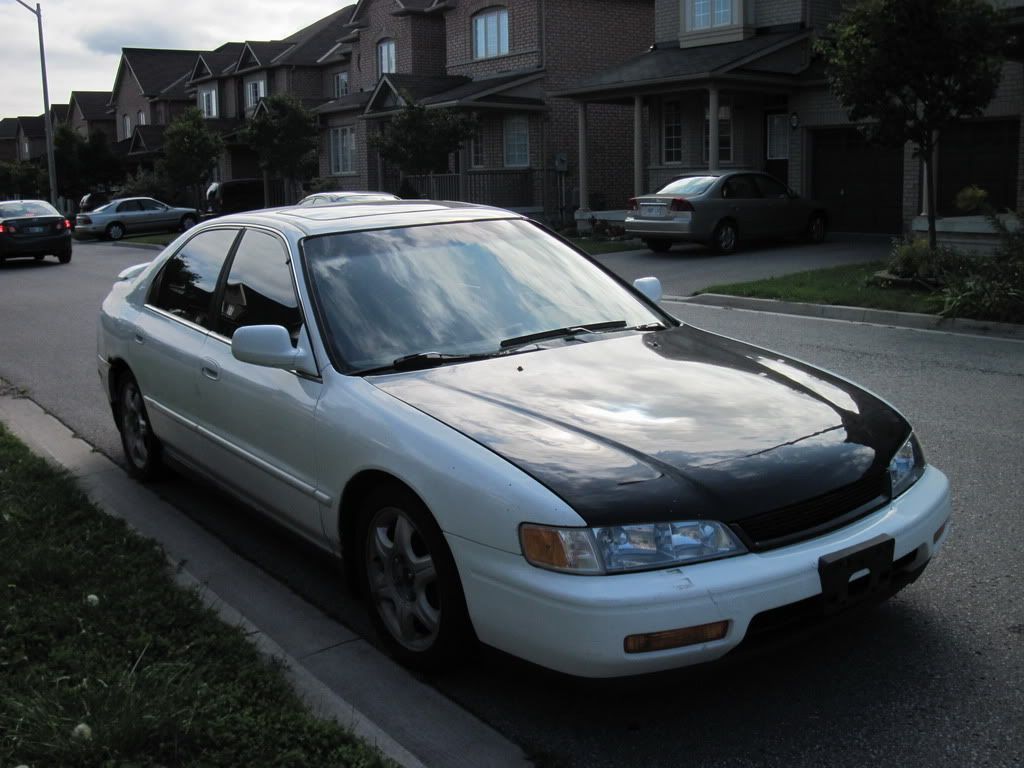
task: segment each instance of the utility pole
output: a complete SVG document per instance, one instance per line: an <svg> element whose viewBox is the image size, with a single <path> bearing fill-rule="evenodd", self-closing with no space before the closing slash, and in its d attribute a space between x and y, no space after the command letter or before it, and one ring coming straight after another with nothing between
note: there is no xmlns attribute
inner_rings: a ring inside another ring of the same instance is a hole
<svg viewBox="0 0 1024 768"><path fill-rule="evenodd" d="M36 16L37 20L42 83L44 106L44 120L47 151L48 171L51 204L57 207L57 197L56 174L54 154L54 140L48 92L43 34L41 5L37 2L34 9L22 0L15 0L21 5Z"/></svg>

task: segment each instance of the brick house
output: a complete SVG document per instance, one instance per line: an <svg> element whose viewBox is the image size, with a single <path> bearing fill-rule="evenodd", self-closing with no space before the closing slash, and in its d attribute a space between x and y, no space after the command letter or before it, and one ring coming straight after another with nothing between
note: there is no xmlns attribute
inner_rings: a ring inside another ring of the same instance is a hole
<svg viewBox="0 0 1024 768"><path fill-rule="evenodd" d="M46 154L46 136L44 115L37 116L17 116L17 127L15 137L15 160L22 162L32 162L36 161L43 162Z"/></svg>
<svg viewBox="0 0 1024 768"><path fill-rule="evenodd" d="M13 162L17 156L17 147L18 119L14 117L7 117L0 119L0 162Z"/></svg>
<svg viewBox="0 0 1024 768"><path fill-rule="evenodd" d="M199 51L167 49L123 48L108 105L108 114L114 121L114 152L124 156L129 166L150 165L159 153L162 130L192 103L192 97L186 91L186 83ZM159 130L145 130L145 136L136 138L137 129L156 126Z"/></svg>
<svg viewBox="0 0 1024 768"><path fill-rule="evenodd" d="M277 94L290 94L312 109L329 99L320 59L336 42L351 14L352 5L321 19L281 40L230 42L211 52L201 52L194 59L187 83L188 93L210 124L225 140L225 149L214 172L214 179L256 178L260 173L256 155L243 141L240 133L246 119L252 117L265 97Z"/></svg>
<svg viewBox="0 0 1024 768"><path fill-rule="evenodd" d="M399 176L368 149L367 136L405 104L413 101L428 108L447 107L474 112L480 123L479 135L451 159L449 174L409 180L425 195L501 205L555 217L574 207L573 172L577 158L575 104L551 95L593 72L635 55L651 45L654 25L654 0L580 0L572 3L522 0L358 0L343 35L322 59L325 85L334 98L317 110L321 117L320 174L337 188L398 190ZM602 158L592 171L608 199L624 199L632 190L622 171L629 159L629 117L616 108L594 110L601 117ZM628 18L629 34L622 34L623 20Z"/></svg>
<svg viewBox="0 0 1024 768"><path fill-rule="evenodd" d="M829 207L832 230L894 234L904 231L923 206L920 162L913 157L912 147L896 150L867 145L826 86L821 62L812 54L812 42L838 16L841 0L655 0L655 44L651 50L624 63L584 77L562 94L577 101L581 154L589 159L581 166L581 189L603 191L597 146L601 109L615 108L632 112L634 129L622 141L632 145L632 183L635 194L654 190L678 175L719 168L764 170L787 182L796 191L820 200ZM1024 91L1020 56L1005 63L1001 87L981 119L965 121L942 137L937 160L938 213L953 214L956 191L973 182L987 189L996 206L1018 208L1024 198L1024 135L1021 130ZM1024 0L1008 0L1003 6L1023 6Z"/></svg>
<svg viewBox="0 0 1024 768"><path fill-rule="evenodd" d="M116 135L115 122L108 106L111 100L112 93L108 91L72 91L69 102L67 122L69 126L82 137L87 139L94 133L104 133L109 141L114 142Z"/></svg>

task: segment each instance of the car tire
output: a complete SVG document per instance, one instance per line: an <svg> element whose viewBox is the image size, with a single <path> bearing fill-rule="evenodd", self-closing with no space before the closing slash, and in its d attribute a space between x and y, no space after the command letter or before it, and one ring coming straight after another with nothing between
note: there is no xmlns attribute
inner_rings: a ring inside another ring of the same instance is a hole
<svg viewBox="0 0 1024 768"><path fill-rule="evenodd" d="M157 479L162 473L162 446L152 431L141 391L133 375L125 370L118 380L116 415L128 472L134 477L145 482Z"/></svg>
<svg viewBox="0 0 1024 768"><path fill-rule="evenodd" d="M181 218L179 227L182 232L186 231L190 229L196 225L197 221L196 217L191 215L186 215Z"/></svg>
<svg viewBox="0 0 1024 768"><path fill-rule="evenodd" d="M471 649L475 641L457 568L441 530L423 503L408 489L396 484L378 486L365 497L361 505L358 525L360 560L358 569L360 586L370 620L385 647L400 662L415 669L432 670L451 666Z"/></svg>
<svg viewBox="0 0 1024 768"><path fill-rule="evenodd" d="M732 253L737 249L739 242L739 231L734 221L726 220L719 223L712 236L711 246L716 252L724 254Z"/></svg>
<svg viewBox="0 0 1024 768"><path fill-rule="evenodd" d="M672 245L670 240L658 238L653 238L651 239L645 239L643 242L646 247L650 250L657 253L661 253L669 251Z"/></svg>
<svg viewBox="0 0 1024 768"><path fill-rule="evenodd" d="M70 262L72 258L72 250L70 247L65 251L57 254L58 259L60 264L66 264Z"/></svg>
<svg viewBox="0 0 1024 768"><path fill-rule="evenodd" d="M113 222L106 227L105 232L106 238L112 241L119 241L125 236L125 230L124 225L118 222Z"/></svg>
<svg viewBox="0 0 1024 768"><path fill-rule="evenodd" d="M809 243L820 243L825 240L827 233L827 224L825 216L820 213L816 213L810 218L806 232L806 237Z"/></svg>

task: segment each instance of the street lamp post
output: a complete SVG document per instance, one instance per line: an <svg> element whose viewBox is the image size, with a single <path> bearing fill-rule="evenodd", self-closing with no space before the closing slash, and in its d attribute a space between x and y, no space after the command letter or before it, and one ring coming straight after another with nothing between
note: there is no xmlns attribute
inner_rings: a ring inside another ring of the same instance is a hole
<svg viewBox="0 0 1024 768"><path fill-rule="evenodd" d="M57 202L56 173L55 167L53 131L49 102L43 34L41 5L37 2L34 9L22 0L15 0L21 5L35 15L37 19L40 57L43 96L44 104L44 120L47 150L49 184L50 188L50 201L56 208Z"/></svg>

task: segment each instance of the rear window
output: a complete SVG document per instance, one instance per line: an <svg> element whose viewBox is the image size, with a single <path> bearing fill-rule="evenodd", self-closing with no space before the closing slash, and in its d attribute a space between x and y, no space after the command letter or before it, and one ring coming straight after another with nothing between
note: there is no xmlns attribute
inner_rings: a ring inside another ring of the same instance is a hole
<svg viewBox="0 0 1024 768"><path fill-rule="evenodd" d="M17 201L19 202L5 203L0 204L0 218L10 218L22 216L57 216L61 215L58 211L49 204L42 201Z"/></svg>
<svg viewBox="0 0 1024 768"><path fill-rule="evenodd" d="M697 176L678 179L670 183L661 189L657 194L703 194L717 179L717 177L711 176Z"/></svg>

